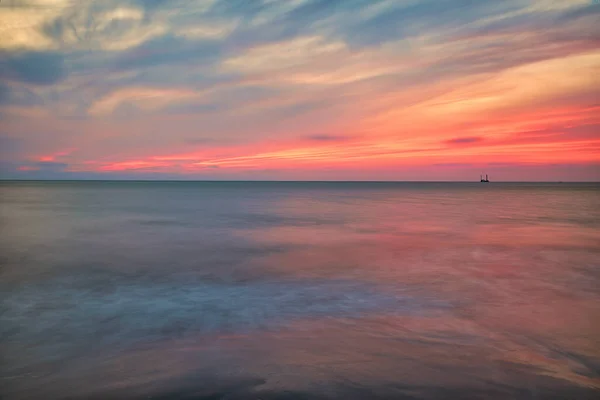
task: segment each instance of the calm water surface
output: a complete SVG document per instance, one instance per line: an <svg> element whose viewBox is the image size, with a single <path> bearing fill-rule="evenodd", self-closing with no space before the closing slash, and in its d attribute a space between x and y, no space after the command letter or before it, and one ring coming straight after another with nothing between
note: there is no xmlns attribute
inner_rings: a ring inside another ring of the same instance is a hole
<svg viewBox="0 0 600 400"><path fill-rule="evenodd" d="M600 186L595 184L290 183L106 182L5 182L0 184L1 223L0 260L0 394L1 399L439 399L593 399L600 394Z"/></svg>

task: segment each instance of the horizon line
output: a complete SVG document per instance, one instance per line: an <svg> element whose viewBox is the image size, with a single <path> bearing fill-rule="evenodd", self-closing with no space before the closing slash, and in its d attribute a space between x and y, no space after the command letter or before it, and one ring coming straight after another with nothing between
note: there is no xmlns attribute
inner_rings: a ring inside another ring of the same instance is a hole
<svg viewBox="0 0 600 400"><path fill-rule="evenodd" d="M118 179L51 179L4 178L0 178L0 182L199 182L207 183L210 182L218 183L227 182L234 182L238 183L242 182L255 183L483 183L476 180L469 181L461 180L444 180L440 181L428 180L262 180L240 179L223 180L209 179L132 179L128 178ZM600 181L581 181L559 180L521 181L502 181L491 181L485 183L596 183L600 184Z"/></svg>

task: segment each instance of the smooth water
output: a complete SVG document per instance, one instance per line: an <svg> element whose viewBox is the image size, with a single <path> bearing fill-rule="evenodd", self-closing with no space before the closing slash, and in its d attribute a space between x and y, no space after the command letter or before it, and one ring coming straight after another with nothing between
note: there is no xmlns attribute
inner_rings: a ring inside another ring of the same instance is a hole
<svg viewBox="0 0 600 400"><path fill-rule="evenodd" d="M596 184L179 182L4 182L0 184L1 219L0 268L0 399L17 399L481 399L590 399L600 395L600 186Z"/></svg>

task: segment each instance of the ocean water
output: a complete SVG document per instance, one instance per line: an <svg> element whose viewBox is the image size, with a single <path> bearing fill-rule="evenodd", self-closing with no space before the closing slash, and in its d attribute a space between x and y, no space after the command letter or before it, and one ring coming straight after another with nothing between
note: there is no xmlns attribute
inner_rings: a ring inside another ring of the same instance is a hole
<svg viewBox="0 0 600 400"><path fill-rule="evenodd" d="M600 398L600 188L599 184L419 183L152 182L1 182L0 187L0 397L4 399L585 399Z"/></svg>

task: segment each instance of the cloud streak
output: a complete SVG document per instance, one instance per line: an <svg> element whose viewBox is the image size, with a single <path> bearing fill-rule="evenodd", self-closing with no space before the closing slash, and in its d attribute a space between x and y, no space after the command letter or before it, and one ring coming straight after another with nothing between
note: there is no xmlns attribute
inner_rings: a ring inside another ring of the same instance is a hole
<svg viewBox="0 0 600 400"><path fill-rule="evenodd" d="M458 137L456 138L450 139L445 141L444 143L451 145L462 145L476 143L485 140L481 137Z"/></svg>
<svg viewBox="0 0 600 400"><path fill-rule="evenodd" d="M87 174L202 177L263 178L266 170L275 179L340 175L378 179L400 170L426 178L447 168L467 179L481 163L509 163L505 179L521 179L516 168L535 170L540 179L551 179L561 164L570 171L580 164L581 180L600 180L594 162L600 158L600 105L597 101L600 34L595 26L600 6L577 0L561 2L513 0L503 1L434 0L406 1L368 0L243 1L207 0L50 1L19 1L19 7L0 7L0 143L11 143L11 152L3 151L2 177L17 177L39 171L50 177ZM398 175L397 179L410 179L411 175Z"/></svg>

